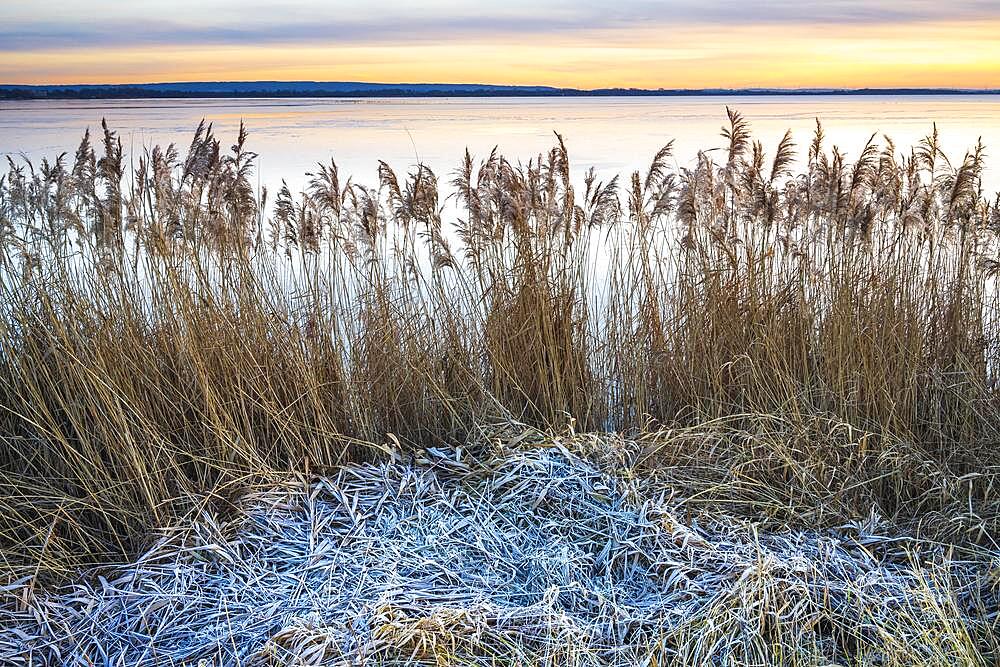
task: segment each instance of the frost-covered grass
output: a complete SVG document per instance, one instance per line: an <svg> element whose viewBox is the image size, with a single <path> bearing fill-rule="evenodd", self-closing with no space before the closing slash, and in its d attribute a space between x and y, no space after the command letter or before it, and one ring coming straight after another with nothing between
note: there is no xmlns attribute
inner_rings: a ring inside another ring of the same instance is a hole
<svg viewBox="0 0 1000 667"><path fill-rule="evenodd" d="M999 658L1000 555L983 550L958 552L905 535L877 518L823 530L785 528L716 511L692 512L682 486L625 469L612 476L581 456L611 441L565 437L498 446L481 460L454 450L429 450L408 461L350 465L246 494L224 509L205 501L129 564L95 570L61 588L42 591L25 582L7 589L0 613L0 659L4 664L237 665L459 664L634 665L987 665Z"/></svg>

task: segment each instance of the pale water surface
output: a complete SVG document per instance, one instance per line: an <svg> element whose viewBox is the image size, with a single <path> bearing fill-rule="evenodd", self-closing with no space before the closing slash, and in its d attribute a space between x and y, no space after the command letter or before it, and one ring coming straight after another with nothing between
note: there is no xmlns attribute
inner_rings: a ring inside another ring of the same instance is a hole
<svg viewBox="0 0 1000 667"><path fill-rule="evenodd" d="M304 185L304 173L333 156L343 171L363 183L375 183L378 159L401 171L422 160L444 180L449 178L466 148L483 157L496 145L509 157L526 160L551 147L555 130L565 135L577 179L592 165L602 179L644 168L661 145L674 138L676 163L691 165L698 151L722 146L721 130L727 105L737 108L750 120L755 135L771 154L786 129L792 129L801 156L806 152L817 116L825 126L828 149L835 144L854 158L873 132L891 136L900 150L906 150L938 125L948 157L959 161L981 135L990 155L984 181L988 192L1000 190L1000 96L903 96L899 97L771 96L764 97L616 98L350 99L123 100L119 101L0 101L0 155L24 155L34 160L74 151L86 127L98 133L102 117L121 133L126 149L175 142L185 150L192 132L202 117L213 123L228 148L242 118L251 131L251 148L260 154L260 181L273 192L283 177L293 189Z"/></svg>

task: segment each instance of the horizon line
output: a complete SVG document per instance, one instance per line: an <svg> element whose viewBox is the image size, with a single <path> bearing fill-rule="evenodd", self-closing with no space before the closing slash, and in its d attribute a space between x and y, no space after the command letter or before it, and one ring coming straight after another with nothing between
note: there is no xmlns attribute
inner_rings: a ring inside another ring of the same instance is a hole
<svg viewBox="0 0 1000 667"><path fill-rule="evenodd" d="M564 87L548 85L481 83L446 83L414 82L396 83L350 80L304 80L251 79L245 80L152 81L121 83L50 83L30 84L0 83L0 99L21 98L30 99L86 97L92 98L131 97L130 93L140 93L144 97L299 97L361 97L404 96L408 97L473 96L495 96L499 93L513 93L523 96L610 96L617 94L657 96L682 95L740 95L785 94L789 95L926 94L1000 94L1000 88L993 87L885 86L846 87L828 86L779 87L763 86L684 88L653 88L614 86L591 88Z"/></svg>

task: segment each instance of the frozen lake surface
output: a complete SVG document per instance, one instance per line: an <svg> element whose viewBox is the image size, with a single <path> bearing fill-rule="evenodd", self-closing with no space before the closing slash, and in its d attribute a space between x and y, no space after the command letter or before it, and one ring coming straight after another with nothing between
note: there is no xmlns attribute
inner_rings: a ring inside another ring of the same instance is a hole
<svg viewBox="0 0 1000 667"><path fill-rule="evenodd" d="M750 120L754 133L770 154L786 129L793 130L800 158L805 155L817 117L824 123L828 149L837 144L852 161L873 133L890 136L902 152L931 132L936 121L948 157L957 162L982 136L990 155L984 184L989 193L1000 189L1000 96L795 96L719 97L368 99L267 99L0 101L0 156L53 157L64 151L74 151L86 127L97 133L102 117L120 132L127 149L176 141L183 153L200 119L211 121L227 147L243 119L251 132L250 147L260 154L260 180L273 192L283 177L294 188L304 184L303 174L333 156L343 172L366 184L376 182L377 160L384 160L400 172L420 160L429 165L443 181L449 178L466 148L483 157L496 145L509 158L528 159L552 147L554 130L564 134L577 177L592 165L602 179L644 168L658 148L673 138L678 165L692 164L698 151L720 147L726 105L737 108Z"/></svg>

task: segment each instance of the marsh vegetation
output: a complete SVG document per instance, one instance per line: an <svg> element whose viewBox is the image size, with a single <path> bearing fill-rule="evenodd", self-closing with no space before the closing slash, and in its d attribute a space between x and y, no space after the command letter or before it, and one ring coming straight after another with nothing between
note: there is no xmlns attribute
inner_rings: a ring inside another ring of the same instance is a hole
<svg viewBox="0 0 1000 667"><path fill-rule="evenodd" d="M519 659L584 664L637 659L778 664L986 664L1000 655L997 554L1000 531L1000 206L980 186L986 155L981 143L954 162L944 156L936 129L906 150L873 136L860 155L848 156L826 143L820 123L802 146L789 134L767 151L738 112L729 110L719 146L677 168L670 144L652 148L649 169L618 179L571 179L568 144L557 134L550 152L520 163L493 152L440 174L422 163L402 173L380 162L378 184L355 183L331 161L317 165L303 191L258 192L246 130L229 149L203 124L184 153L172 145L129 157L111 127L50 162L12 162L0 182L0 488L0 540L19 615L35 592L95 563L117 562L149 548L152 531L200 514L241 517L244 495L303 473L309 481L343 474L341 465L392 460L427 466L429 451L492 470L522 446L523 432L599 467L608 485L642 480L630 499L668 496L671 517L710 517L716 539L732 529L740 562L789 531L876 530L895 555L864 542L882 577L909 576L881 590L909 600L892 613L871 611L880 595L841 583L797 597L787 571L757 563L754 577L707 577L732 604L686 608L684 622L613 626L636 652L557 653L562 639L522 645ZM431 662L454 655L456 634L410 656ZM600 554L605 545L591 533L576 546ZM512 636L501 632L488 645L493 660ZM872 613L858 630L848 627L860 608ZM493 488L474 497L506 507ZM642 585L659 580L647 562ZM450 616L447 628L476 625ZM654 545L637 550L657 562ZM724 637L743 637L736 652Z"/></svg>

